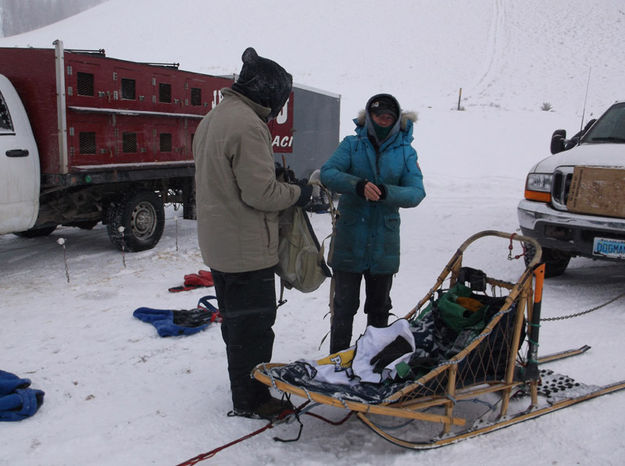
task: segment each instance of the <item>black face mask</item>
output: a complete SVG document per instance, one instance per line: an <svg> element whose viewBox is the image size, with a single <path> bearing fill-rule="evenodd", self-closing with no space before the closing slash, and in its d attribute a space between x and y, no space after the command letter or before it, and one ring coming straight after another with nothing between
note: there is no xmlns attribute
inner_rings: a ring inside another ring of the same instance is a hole
<svg viewBox="0 0 625 466"><path fill-rule="evenodd" d="M394 123L391 125L387 127L383 127L375 123L372 118L371 122L377 138L380 143L386 140L394 126Z"/></svg>
<svg viewBox="0 0 625 466"><path fill-rule="evenodd" d="M292 87L292 76L274 61L258 56L255 50L251 48L246 49L242 56L243 64L238 80L232 87L235 91L239 92L259 104L271 109L268 120L275 118L281 110L289 97Z"/></svg>

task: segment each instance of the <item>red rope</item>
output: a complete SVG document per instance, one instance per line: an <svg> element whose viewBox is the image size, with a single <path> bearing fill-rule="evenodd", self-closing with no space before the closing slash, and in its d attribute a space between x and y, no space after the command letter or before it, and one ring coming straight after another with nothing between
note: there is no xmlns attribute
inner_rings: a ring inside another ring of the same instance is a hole
<svg viewBox="0 0 625 466"><path fill-rule="evenodd" d="M275 426L272 420L263 427L251 433L208 452L202 453L190 459L178 464L177 466L191 466L214 456L219 452L227 448L261 433ZM327 423L337 426L345 423L353 413L351 410L344 418L338 421L333 421L312 412L307 412L303 413L319 419ZM308 400L294 410L286 410L280 414L277 420L280 421L286 419L288 416L299 413L305 405L309 404Z"/></svg>
<svg viewBox="0 0 625 466"><path fill-rule="evenodd" d="M194 465L206 459L213 457L219 452L229 447L252 437L274 427L274 422L272 420L263 427L255 431L240 438L208 452L200 454L177 465L178 466L189 466ZM282 421L291 415L297 413L309 402L307 401L294 410L290 409L283 412L278 416L277 421Z"/></svg>
<svg viewBox="0 0 625 466"><path fill-rule="evenodd" d="M200 454L195 457L181 463L176 466L189 466L194 465L204 460L212 457L219 452L224 449L254 436L263 432L268 429L273 428L273 422L269 422L268 424L261 428L236 440L208 452Z"/></svg>

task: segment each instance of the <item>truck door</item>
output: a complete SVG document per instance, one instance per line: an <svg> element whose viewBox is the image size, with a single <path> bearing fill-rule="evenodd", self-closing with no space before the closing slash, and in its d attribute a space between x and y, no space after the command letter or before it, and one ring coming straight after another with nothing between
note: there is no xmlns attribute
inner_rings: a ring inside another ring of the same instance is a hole
<svg viewBox="0 0 625 466"><path fill-rule="evenodd" d="M38 216L40 180L39 155L28 117L21 101L15 89L9 80L4 76L0 74L0 234L25 231L33 226Z"/></svg>

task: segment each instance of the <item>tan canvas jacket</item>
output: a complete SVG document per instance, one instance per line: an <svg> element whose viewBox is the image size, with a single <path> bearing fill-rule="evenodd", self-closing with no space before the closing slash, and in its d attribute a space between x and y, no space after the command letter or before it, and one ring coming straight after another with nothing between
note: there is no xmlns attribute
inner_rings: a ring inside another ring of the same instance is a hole
<svg viewBox="0 0 625 466"><path fill-rule="evenodd" d="M276 265L278 261L278 212L296 203L301 192L298 186L277 181L271 143L271 134L264 120L271 110L226 87L222 91L224 99L203 118L194 136L193 151L195 162L196 199L198 227L198 240L204 263L210 267L223 272L235 273L262 269Z"/></svg>

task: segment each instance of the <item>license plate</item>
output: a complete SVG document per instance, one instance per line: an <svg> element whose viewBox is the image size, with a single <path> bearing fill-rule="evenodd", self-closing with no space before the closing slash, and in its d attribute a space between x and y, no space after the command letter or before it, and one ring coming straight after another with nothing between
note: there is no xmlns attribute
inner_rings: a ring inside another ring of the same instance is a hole
<svg viewBox="0 0 625 466"><path fill-rule="evenodd" d="M623 240L595 237L593 244L593 255L598 256L610 258L625 259L625 240Z"/></svg>

